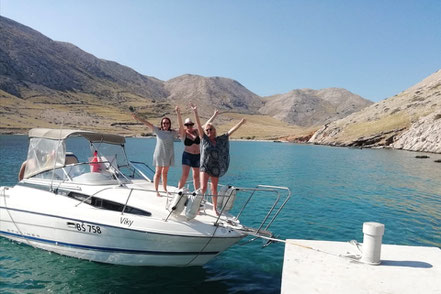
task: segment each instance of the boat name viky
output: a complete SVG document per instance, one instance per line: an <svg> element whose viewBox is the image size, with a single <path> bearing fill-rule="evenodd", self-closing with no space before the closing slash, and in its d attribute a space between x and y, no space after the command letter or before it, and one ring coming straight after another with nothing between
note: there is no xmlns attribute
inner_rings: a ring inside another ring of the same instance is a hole
<svg viewBox="0 0 441 294"><path fill-rule="evenodd" d="M126 225L128 225L128 227L132 227L130 226L132 225L134 221L129 219L130 218L122 217L120 219L120 223Z"/></svg>

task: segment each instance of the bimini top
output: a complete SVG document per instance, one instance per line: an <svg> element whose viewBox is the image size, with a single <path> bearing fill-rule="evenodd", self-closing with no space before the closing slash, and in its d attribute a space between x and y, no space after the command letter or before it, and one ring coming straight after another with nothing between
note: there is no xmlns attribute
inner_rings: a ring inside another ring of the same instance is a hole
<svg viewBox="0 0 441 294"><path fill-rule="evenodd" d="M29 138L43 138L57 140L63 140L69 137L80 136L84 137L91 142L101 142L111 144L125 144L125 138L119 135L99 133L89 131L68 129L60 129L38 128L34 128L29 131Z"/></svg>

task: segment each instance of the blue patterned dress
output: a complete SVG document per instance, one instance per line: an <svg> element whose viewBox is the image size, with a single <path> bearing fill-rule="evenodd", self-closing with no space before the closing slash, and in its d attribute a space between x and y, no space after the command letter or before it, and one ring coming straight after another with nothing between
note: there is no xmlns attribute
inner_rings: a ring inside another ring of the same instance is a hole
<svg viewBox="0 0 441 294"><path fill-rule="evenodd" d="M221 135L215 138L216 144L214 145L205 133L202 138L201 145L201 162L200 171L205 172L209 175L213 177L221 177L227 172L229 165L230 160L229 151L229 138L228 134Z"/></svg>

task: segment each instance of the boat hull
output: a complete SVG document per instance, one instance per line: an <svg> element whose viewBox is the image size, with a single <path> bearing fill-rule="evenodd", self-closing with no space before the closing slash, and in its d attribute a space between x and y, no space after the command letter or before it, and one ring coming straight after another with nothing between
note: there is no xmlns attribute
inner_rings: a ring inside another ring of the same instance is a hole
<svg viewBox="0 0 441 294"><path fill-rule="evenodd" d="M25 237L12 233L1 231L0 235L11 240L62 255L96 262L132 266L171 266L175 267L196 266L201 266L207 263L222 251L206 252L168 252L154 251L132 250L118 248L106 247L96 248L98 247L80 245L71 243L63 243L52 240L47 240L31 237ZM241 239L232 239L224 250Z"/></svg>
<svg viewBox="0 0 441 294"><path fill-rule="evenodd" d="M106 211L91 208L86 205L75 206L70 199L49 193L30 191L38 194L40 202L46 197L52 197L51 201L47 199L43 202L52 204L51 206L32 203L32 199L22 189L16 194L12 191L3 194L4 201L0 201L0 235L9 239L38 248L64 255L97 262L134 266L201 266L243 238L244 236L232 230L217 226L202 223L196 220L188 221L176 221L172 219L168 220L125 214L120 212Z"/></svg>

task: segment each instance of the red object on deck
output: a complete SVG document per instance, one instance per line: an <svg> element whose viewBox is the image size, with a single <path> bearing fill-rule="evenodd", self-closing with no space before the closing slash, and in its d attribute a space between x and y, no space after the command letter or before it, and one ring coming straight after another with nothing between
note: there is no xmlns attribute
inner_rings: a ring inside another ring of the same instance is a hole
<svg viewBox="0 0 441 294"><path fill-rule="evenodd" d="M99 162L97 151L95 149L94 154L92 160L90 164L91 168L91 172L101 172L101 166Z"/></svg>

